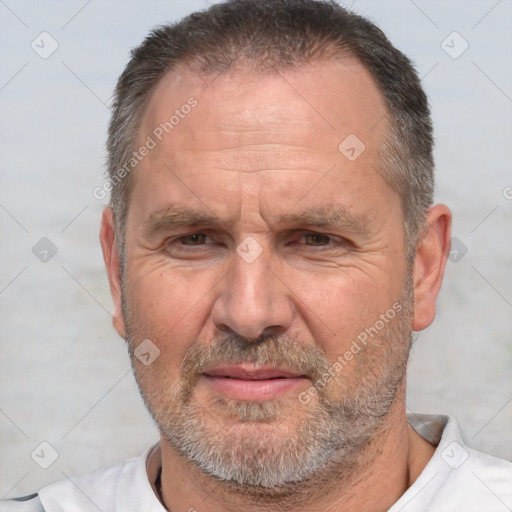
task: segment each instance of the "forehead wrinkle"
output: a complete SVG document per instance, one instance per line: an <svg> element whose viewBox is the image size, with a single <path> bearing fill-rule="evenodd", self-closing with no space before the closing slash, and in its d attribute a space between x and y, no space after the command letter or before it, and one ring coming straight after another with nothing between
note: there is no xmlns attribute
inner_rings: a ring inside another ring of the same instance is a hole
<svg viewBox="0 0 512 512"><path fill-rule="evenodd" d="M312 138L286 126L281 125L280 129L275 130L246 128L238 131L228 131L215 129L192 132L188 141L184 141L186 149L207 151L242 150L246 148L254 148L263 151L272 150L278 152L292 151L297 152L320 153L335 153L339 143L339 136L327 134L321 139L325 142L320 145L318 141L312 142ZM197 147L199 140L201 144Z"/></svg>
<svg viewBox="0 0 512 512"><path fill-rule="evenodd" d="M221 125L217 124L211 131L224 134L235 134L254 133L258 134L262 133L279 134L283 134L283 125L286 125L287 131L300 131L307 119L299 121L296 119L282 119L279 121L269 120L261 121L263 120L252 119L250 124L249 122L229 125L225 124Z"/></svg>
<svg viewBox="0 0 512 512"><path fill-rule="evenodd" d="M302 172L323 172L317 169L299 168L291 168L287 169L283 168L276 169L272 168L256 169L246 170L242 169L238 169L232 168L234 169L216 167L215 170L223 172L233 173L234 172L242 174L246 174L250 175L259 173L264 172L291 172L289 171L297 172L295 171Z"/></svg>
<svg viewBox="0 0 512 512"><path fill-rule="evenodd" d="M225 149L201 149L196 151L188 149L183 149L178 152L171 152L161 153L155 161L155 167L165 167L177 176L184 176L195 175L199 172L239 172L243 174L257 173L262 171L271 172L295 172L324 173L328 165L332 167L338 159L338 155L334 152L330 154L321 154L322 158L316 158L318 152L314 150L304 150L300 151L290 150L277 151L273 150L227 148ZM255 158L247 160L250 156Z"/></svg>
<svg viewBox="0 0 512 512"><path fill-rule="evenodd" d="M295 152L320 153L318 149L303 147L305 146L298 146L290 144L276 143L271 143L259 144L255 143L253 144L242 145L238 145L231 147L222 148L215 150L209 150L213 152L218 151L238 151L261 152L274 152L280 154L285 153L291 149Z"/></svg>

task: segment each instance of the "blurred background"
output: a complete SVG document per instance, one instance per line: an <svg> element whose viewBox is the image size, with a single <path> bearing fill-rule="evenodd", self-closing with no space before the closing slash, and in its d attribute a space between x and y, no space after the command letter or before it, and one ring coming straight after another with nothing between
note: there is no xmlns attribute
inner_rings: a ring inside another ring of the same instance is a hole
<svg viewBox="0 0 512 512"><path fill-rule="evenodd" d="M114 83L129 59L129 50L140 43L151 28L212 4L205 0L142 1L68 0L28 1L0 0L0 338L0 498L27 494L53 481L136 455L159 437L142 403L131 372L125 345L110 325L111 302L98 239L100 216L104 202L93 197L93 190L103 183L105 154L104 145ZM437 318L431 328L418 334L412 350L407 404L409 412L453 414L459 421L466 441L471 447L512 460L512 142L512 3L507 0L450 1L430 0L359 0L342 3L377 22L395 45L413 59L430 98L436 135L437 201L449 204L454 214L453 247L439 300Z"/></svg>

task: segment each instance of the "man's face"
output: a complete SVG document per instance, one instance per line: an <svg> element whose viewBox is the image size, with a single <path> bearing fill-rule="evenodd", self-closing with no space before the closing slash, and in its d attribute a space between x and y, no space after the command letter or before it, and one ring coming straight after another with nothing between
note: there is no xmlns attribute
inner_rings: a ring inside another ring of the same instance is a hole
<svg viewBox="0 0 512 512"><path fill-rule="evenodd" d="M349 461L378 431L404 375L411 333L411 282L405 258L403 220L400 199L379 174L379 148L384 138L386 109L382 97L366 70L357 61L318 64L270 75L254 75L244 69L205 79L182 67L164 77L154 91L143 118L139 141L141 147L151 137L156 143L136 168L126 225L126 257L123 290L124 321L136 376L146 402L168 443L208 473L237 483L270 486L300 480L336 461ZM161 351L150 365L143 364L133 353L148 338ZM192 108L181 108L193 97L197 104ZM161 129L175 112L171 128Z"/></svg>

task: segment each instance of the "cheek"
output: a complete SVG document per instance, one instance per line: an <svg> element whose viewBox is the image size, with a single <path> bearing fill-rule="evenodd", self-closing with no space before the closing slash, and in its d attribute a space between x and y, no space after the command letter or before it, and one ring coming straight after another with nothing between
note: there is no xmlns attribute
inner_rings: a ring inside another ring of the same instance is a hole
<svg viewBox="0 0 512 512"><path fill-rule="evenodd" d="M152 271L145 269L132 270L127 280L126 293L126 300L130 316L129 334L135 345L145 339L149 339L157 345L165 359L169 357L180 360L187 348L195 343L211 308L212 287L214 282L210 285L210 281L206 276L202 279L197 278L191 279L184 276L176 269Z"/></svg>
<svg viewBox="0 0 512 512"><path fill-rule="evenodd" d="M324 277L320 274L316 275L314 281L307 286L302 285L299 277L295 278L298 299L297 304L311 334L318 345L325 351L331 360L335 360L337 356L349 349L353 340L367 328L374 325L376 321L392 307L400 295L401 289L385 275L366 274L359 269L343 269L336 273L331 272Z"/></svg>

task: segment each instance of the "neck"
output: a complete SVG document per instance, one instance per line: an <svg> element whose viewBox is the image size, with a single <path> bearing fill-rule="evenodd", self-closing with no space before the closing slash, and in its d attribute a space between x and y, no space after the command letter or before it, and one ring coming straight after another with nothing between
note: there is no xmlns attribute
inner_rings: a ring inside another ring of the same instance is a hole
<svg viewBox="0 0 512 512"><path fill-rule="evenodd" d="M161 453L162 463L160 500L172 512L195 510L207 510L211 512L227 512L243 510L250 512L298 511L311 508L328 512L342 511L346 512L365 510L384 511L390 508L416 479L432 456L435 449L422 438L407 424L404 400L404 391L397 393L397 399L385 421L384 428L354 460L348 472L345 463L342 471L334 464L306 482L295 483L272 495L253 492L244 493L206 475L194 465L177 454L165 439L161 440Z"/></svg>

